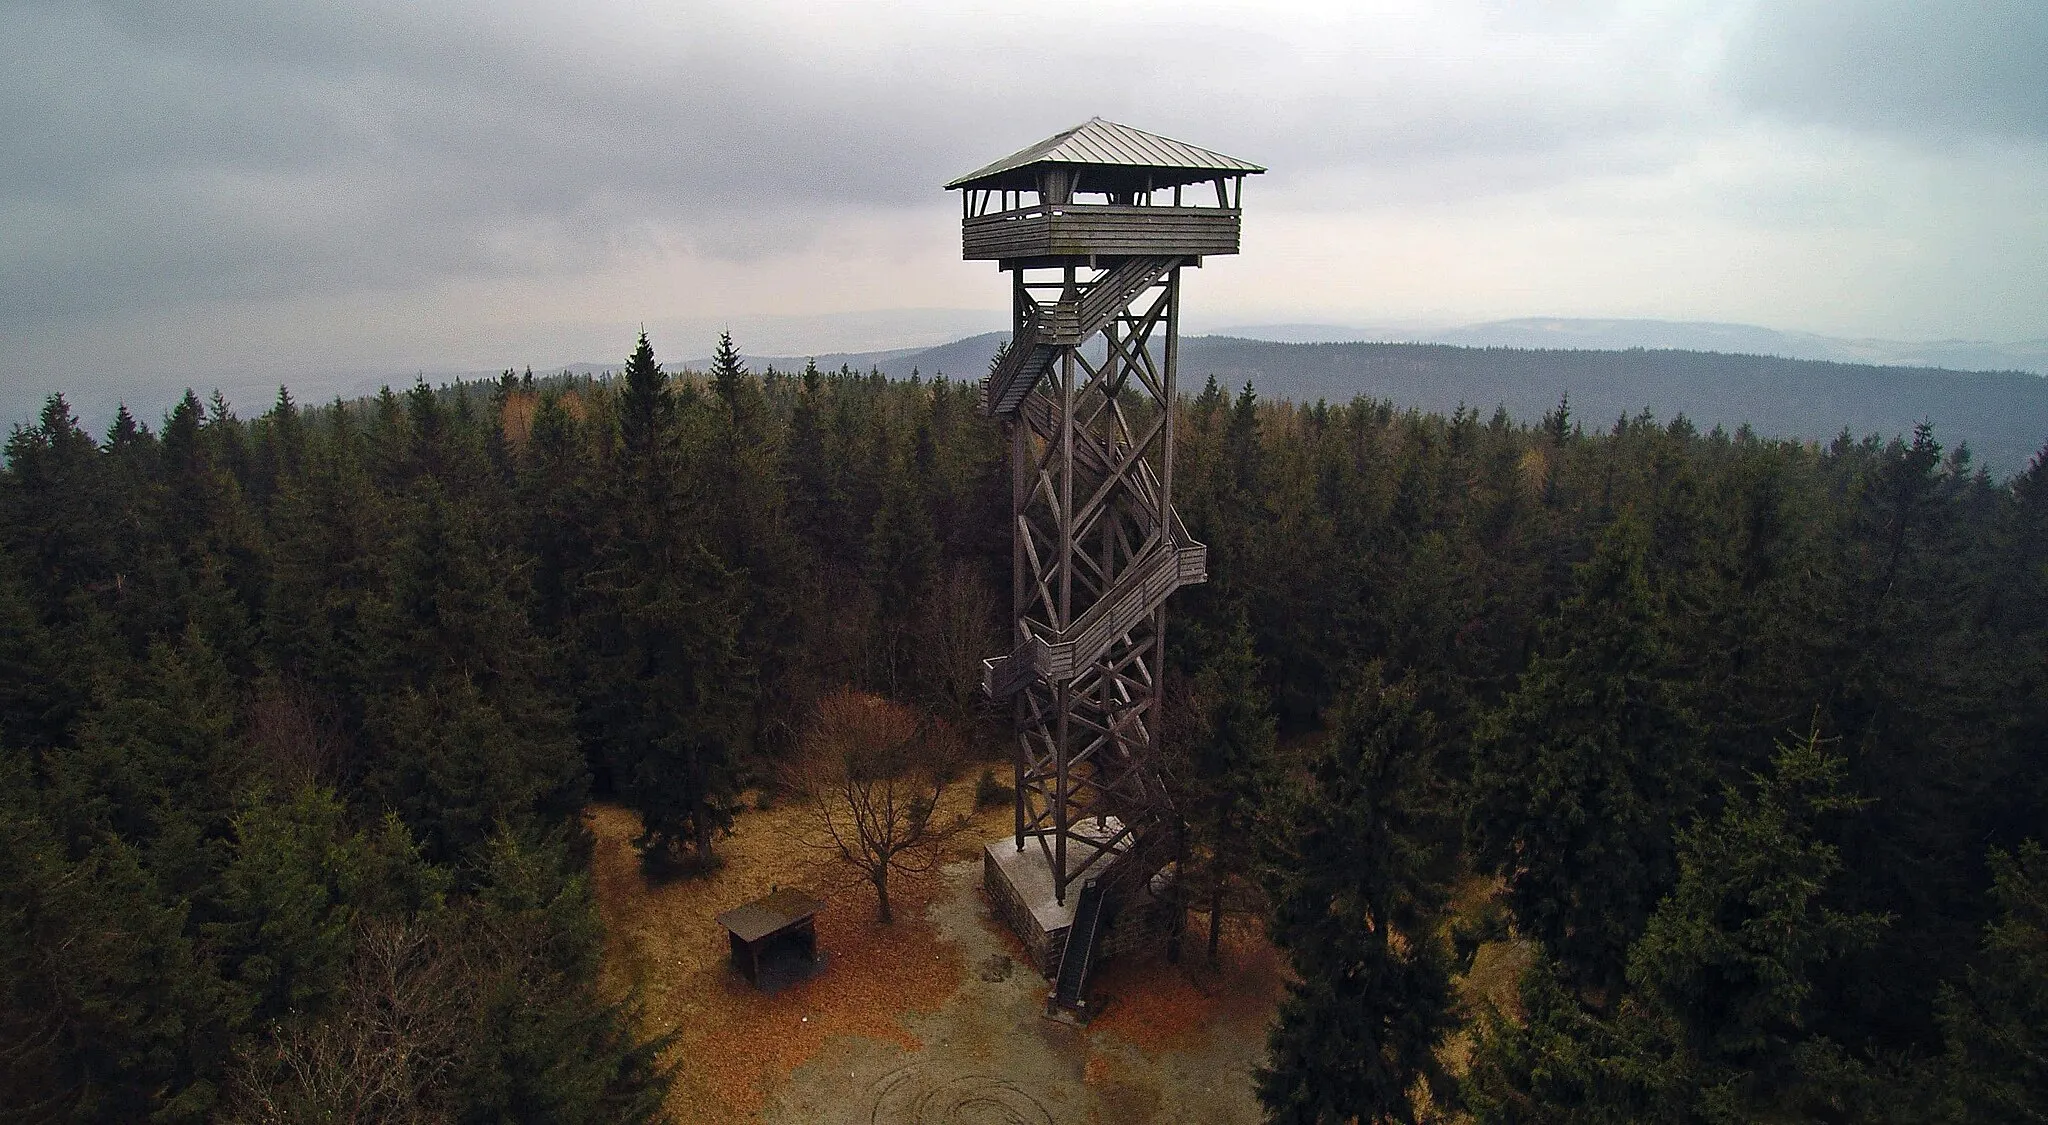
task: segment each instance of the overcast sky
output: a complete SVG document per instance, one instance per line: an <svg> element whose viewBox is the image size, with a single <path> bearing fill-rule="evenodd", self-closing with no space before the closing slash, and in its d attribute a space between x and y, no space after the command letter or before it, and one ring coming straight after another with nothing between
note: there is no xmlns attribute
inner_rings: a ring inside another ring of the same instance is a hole
<svg viewBox="0 0 2048 1125"><path fill-rule="evenodd" d="M668 357L702 356L726 323L749 351L795 353L930 342L997 323L1008 292L992 264L959 262L957 202L944 180L1095 114L1269 165L1248 187L1242 257L1212 260L1188 289L1190 323L1461 321L1532 315L1724 320L1849 336L2015 340L2048 337L2048 4L2041 0L1614 4L1436 0L1395 3L742 2L253 0L108 3L0 1L0 412L63 388L89 407L121 395L159 412L170 385L225 386L251 414L250 389L288 382L321 395L404 374L620 359L643 322Z"/></svg>

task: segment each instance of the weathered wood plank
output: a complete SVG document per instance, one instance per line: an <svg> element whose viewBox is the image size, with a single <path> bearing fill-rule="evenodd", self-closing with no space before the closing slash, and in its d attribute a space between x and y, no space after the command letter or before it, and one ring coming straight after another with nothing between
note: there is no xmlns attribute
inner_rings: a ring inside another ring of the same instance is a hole
<svg viewBox="0 0 2048 1125"><path fill-rule="evenodd" d="M1194 256L1238 253L1242 215L1236 209L1216 208L1070 205L1056 208L1031 208L969 218L963 221L963 254L971 260L1118 255L1171 255Z"/></svg>

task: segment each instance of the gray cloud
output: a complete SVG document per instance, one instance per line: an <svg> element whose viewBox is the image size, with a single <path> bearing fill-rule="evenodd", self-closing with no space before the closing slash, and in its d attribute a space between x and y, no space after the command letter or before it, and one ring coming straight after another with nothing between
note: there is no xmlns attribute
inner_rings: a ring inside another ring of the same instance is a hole
<svg viewBox="0 0 2048 1125"><path fill-rule="evenodd" d="M591 276L661 247L734 264L812 251L860 216L911 210L945 223L940 181L1095 112L1259 160L1275 168L1257 190L1275 205L1308 214L1485 199L1682 167L1710 134L1752 116L1940 142L1959 133L2040 138L2048 82L2025 48L2048 40L2048 4L1773 3L1655 7L1590 0L1355 9L1342 3L1280 12L1200 2L1137 8L707 2L656 6L530 0L404 2L0 0L0 362L11 339L87 323L110 331L184 305L260 307L362 293L405 294L464 279ZM1816 214L1828 210L1827 184L1801 185Z"/></svg>
<svg viewBox="0 0 2048 1125"><path fill-rule="evenodd" d="M9 113L0 116L0 209L10 273L23 280L0 299L4 318L106 313L161 298L281 295L355 285L406 285L422 274L575 267L601 259L613 234L653 220L729 232L719 213L794 211L810 203L901 203L903 166L916 168L915 191L928 195L936 171L912 138L879 125L858 99L836 100L818 73L781 77L757 44L708 42L631 66L548 39L546 26L491 30L492 13L473 10L474 24L433 5L336 13L310 6L226 10L39 5L24 9L0 61ZM534 245L545 261L503 260L506 244Z"/></svg>
<svg viewBox="0 0 2048 1125"><path fill-rule="evenodd" d="M4 322L110 314L167 300L284 296L360 286L407 286L423 277L599 265L618 238L652 223L693 234L703 252L735 257L800 247L837 207L944 207L935 184L997 151L1099 110L1252 153L1295 176L1361 164L1384 176L1441 165L1468 191L1564 176L1634 147L1612 140L1656 128L1670 111L1640 72L1614 79L1613 42L1534 36L1498 52L1468 42L1386 49L1366 35L1303 59L1301 43L1246 31L1240 19L1155 29L1136 19L1052 53L1015 41L1013 25L961 21L911 41L789 46L799 29L705 4L685 10L674 33L640 44L607 39L571 8L511 4L45 3L15 5L0 59L0 220L15 284L0 301ZM1134 62L1122 44L1141 31L1147 47Z"/></svg>
<svg viewBox="0 0 2048 1125"><path fill-rule="evenodd" d="M1905 135L1939 144L1988 136L2048 139L2048 6L2034 0L1876 0L1855 4L1815 0L1777 0L1757 6L1754 18L1732 40L1725 88L1744 106L1797 119Z"/></svg>

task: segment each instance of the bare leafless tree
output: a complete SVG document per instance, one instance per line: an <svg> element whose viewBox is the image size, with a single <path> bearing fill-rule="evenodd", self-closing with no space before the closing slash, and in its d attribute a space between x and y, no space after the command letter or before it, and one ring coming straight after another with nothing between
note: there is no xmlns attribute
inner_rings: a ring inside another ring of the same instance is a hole
<svg viewBox="0 0 2048 1125"><path fill-rule="evenodd" d="M289 683L268 685L250 707L249 738L264 777L280 792L289 792L310 784L332 784L346 752L346 736L334 716L311 693Z"/></svg>
<svg viewBox="0 0 2048 1125"><path fill-rule="evenodd" d="M808 803L813 844L832 851L876 890L879 921L893 922L889 888L890 875L926 872L937 862L946 841L966 825L965 814L944 815L939 809L948 787L956 781L962 750L953 730L937 718L921 717L905 704L842 688L821 698L785 780Z"/></svg>
<svg viewBox="0 0 2048 1125"><path fill-rule="evenodd" d="M934 583L920 623L920 656L921 678L942 711L956 723L969 723L986 704L981 688L982 660L1003 650L1004 646L999 630L999 609L994 591L971 565L956 564Z"/></svg>
<svg viewBox="0 0 2048 1125"><path fill-rule="evenodd" d="M243 1051L233 1077L226 1121L259 1125L319 1121L350 1125L406 1125L441 1120L435 1106L437 1088L457 1056L470 1001L456 956L422 924L375 920L361 924L337 1008L321 1020L279 1023L260 1044Z"/></svg>

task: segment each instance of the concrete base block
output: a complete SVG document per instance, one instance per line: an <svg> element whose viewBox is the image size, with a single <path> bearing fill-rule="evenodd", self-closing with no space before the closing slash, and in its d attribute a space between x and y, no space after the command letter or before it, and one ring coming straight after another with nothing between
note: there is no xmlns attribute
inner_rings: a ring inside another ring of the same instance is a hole
<svg viewBox="0 0 2048 1125"><path fill-rule="evenodd" d="M1013 837L1006 837L984 844L983 888L997 916L1020 939L1036 969L1049 980L1056 974L1080 891L1080 879L1070 883L1064 904L1055 900L1051 864L1038 840L1027 836L1023 850L1018 850ZM1141 893L1142 903L1120 902L1098 939L1097 961L1153 943L1164 935L1165 905ZM1069 838L1069 870L1087 859L1094 847L1085 839ZM1101 839L1120 831L1120 826L1110 819Z"/></svg>

